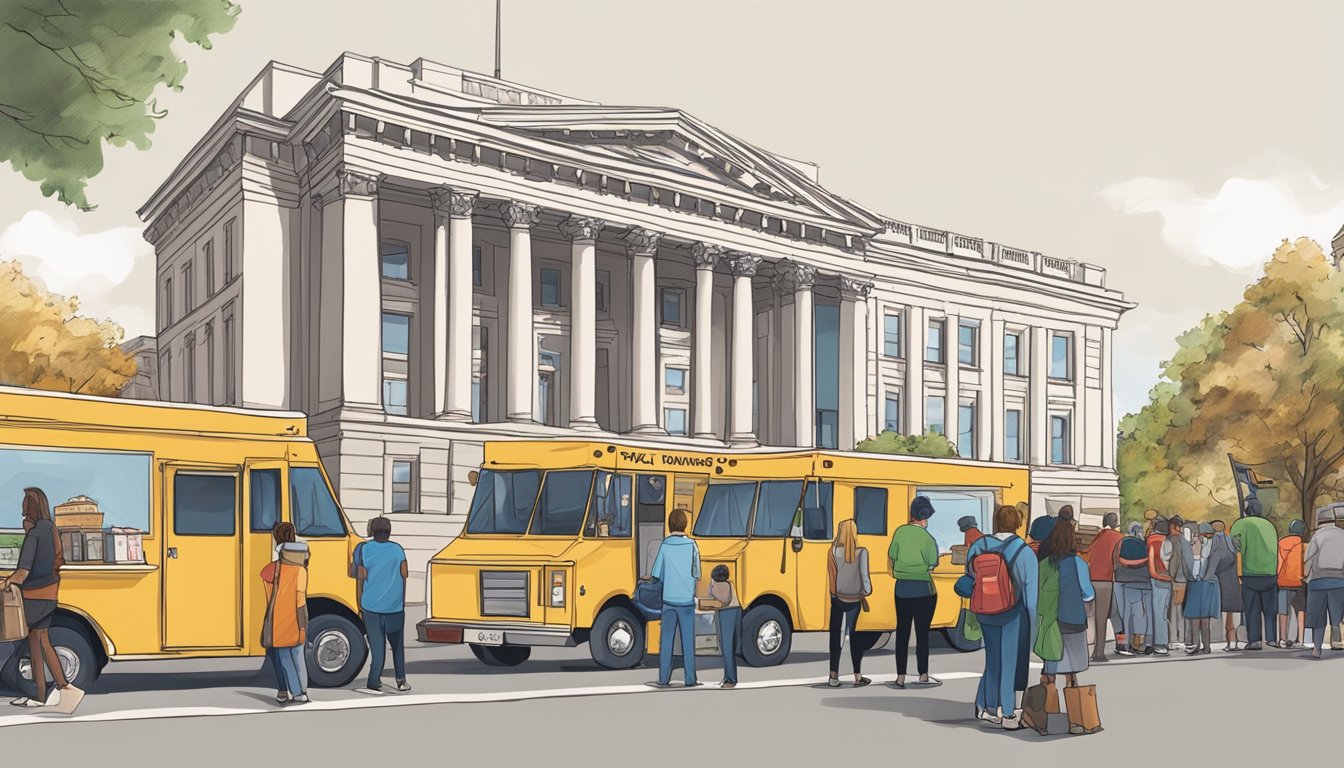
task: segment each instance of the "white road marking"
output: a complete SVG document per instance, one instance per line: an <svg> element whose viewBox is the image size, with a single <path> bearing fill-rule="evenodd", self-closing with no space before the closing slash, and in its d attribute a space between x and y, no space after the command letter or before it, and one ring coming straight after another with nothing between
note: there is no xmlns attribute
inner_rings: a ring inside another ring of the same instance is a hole
<svg viewBox="0 0 1344 768"><path fill-rule="evenodd" d="M675 683L671 689L658 689L646 684L580 687L505 692L426 694L391 694L381 697L362 697L324 701L313 701L308 704L266 707L175 707L125 710L67 717L55 714L31 714L0 717L0 728L28 725L76 722L115 722L122 721L332 711L445 704L479 704L612 695L665 693L679 690L690 693L718 690L718 685L706 685L688 690ZM739 683L736 690L754 690L786 687L825 686L827 677L809 677ZM946 681L980 678L981 672L948 672L934 675L938 679ZM874 685L893 682L896 678L895 674L869 675ZM839 690L852 689L852 677L841 677L843 685ZM918 677L910 675L907 685ZM915 686L910 686L911 691L922 690Z"/></svg>

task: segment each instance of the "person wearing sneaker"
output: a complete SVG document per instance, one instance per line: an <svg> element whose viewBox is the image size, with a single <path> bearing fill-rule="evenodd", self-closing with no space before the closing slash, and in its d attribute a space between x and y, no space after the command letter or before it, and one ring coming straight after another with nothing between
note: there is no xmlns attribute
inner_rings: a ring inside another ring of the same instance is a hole
<svg viewBox="0 0 1344 768"><path fill-rule="evenodd" d="M1216 519L1210 524L1214 535L1206 544L1204 561L1201 566L1206 578L1214 578L1219 584L1220 607L1224 615L1224 627L1226 642L1223 651L1230 652L1238 650L1236 627L1233 616L1243 610L1242 593L1237 574L1237 559L1235 547L1226 532L1225 522Z"/></svg>
<svg viewBox="0 0 1344 768"><path fill-rule="evenodd" d="M53 522L47 496L40 488L25 488L21 509L25 534L16 568L9 577L0 581L0 592L13 584L22 590L25 619L29 630L27 638L36 696L16 699L10 704L27 708L45 708L65 714L73 714L85 694L66 679L58 657L50 641L49 632L58 601L61 567L63 563L59 534ZM45 668L52 676L55 688L48 693Z"/></svg>
<svg viewBox="0 0 1344 768"><path fill-rule="evenodd" d="M406 678L404 642L406 580L408 576L408 562L403 548L391 539L391 520L379 515L368 522L369 540L358 544L354 554L354 565L360 593L360 605L370 649L370 663L366 687L358 690L362 693L377 695L384 693L382 678L386 651L390 646L393 662L396 692L410 691Z"/></svg>
<svg viewBox="0 0 1344 768"><path fill-rule="evenodd" d="M1094 607L1094 647L1091 659L1093 663L1107 663L1106 648L1108 628L1114 628L1116 636L1116 647L1123 645L1123 625L1112 618L1112 607L1114 603L1114 586L1116 553L1124 537L1118 530L1119 518L1117 513L1109 512L1103 516L1103 529L1094 538L1084 558L1088 562L1096 595Z"/></svg>
<svg viewBox="0 0 1344 768"><path fill-rule="evenodd" d="M1186 618L1192 622L1192 627L1189 637L1191 647L1187 652L1187 656L1211 653L1212 622L1219 616L1221 600L1219 584L1216 575L1204 568L1204 560L1200 557L1189 571L1191 578L1187 584L1182 610ZM1213 538L1213 527L1203 522L1198 528L1201 550L1205 549L1204 544Z"/></svg>
<svg viewBox="0 0 1344 768"><path fill-rule="evenodd" d="M1305 545L1303 539L1306 524L1301 520L1292 520L1289 525L1289 533L1279 540L1277 581L1278 585L1278 632L1280 640L1279 647L1286 649L1303 643L1305 628L1305 612L1306 598L1303 574ZM1296 625L1296 642L1290 634L1290 624L1294 620Z"/></svg>
<svg viewBox="0 0 1344 768"><path fill-rule="evenodd" d="M309 551L306 543L294 541L294 530L291 524L279 523L273 534L280 545L279 558L265 567L261 573L267 604L262 629L262 645L276 652L287 688L289 702L307 703L307 670L304 655L307 627L306 593L308 581L307 567Z"/></svg>
<svg viewBox="0 0 1344 768"><path fill-rule="evenodd" d="M1312 658L1321 658L1327 623L1336 629L1344 619L1344 504L1332 504L1316 511L1317 526L1310 539L1304 558L1304 575L1307 588L1307 625L1312 628L1313 643Z"/></svg>
<svg viewBox="0 0 1344 768"><path fill-rule="evenodd" d="M1019 662L1019 645L1023 635L1034 642L1037 618L1038 572L1037 561L1030 549L1016 534L1023 524L1023 513L1016 507L1004 505L997 508L993 520L994 534L977 540L967 552L967 575L975 579L980 566L975 559L983 555L989 558L986 571L997 571L1011 583L1013 602L1002 611L997 604L993 613L976 613L984 636L985 664L975 699L976 718L984 723L1015 731L1021 727L1015 688ZM995 588L992 595L1006 595L1008 591ZM1001 569L996 569L994 563L1001 563Z"/></svg>
<svg viewBox="0 0 1344 768"><path fill-rule="evenodd" d="M1160 555L1169 535L1170 528L1169 519L1160 515L1155 515L1151 525L1151 531L1145 542L1147 549L1148 570L1151 583L1151 609L1150 613L1151 631L1150 646L1157 655L1166 656L1169 651L1168 647L1170 630L1170 608L1173 597L1173 583L1167 564Z"/></svg>
<svg viewBox="0 0 1344 768"><path fill-rule="evenodd" d="M1243 618L1247 628L1247 650L1261 650L1263 641L1275 646L1277 638L1277 595L1278 539L1273 523L1264 518L1260 500L1253 497L1245 500L1243 516L1230 527L1229 536L1241 554L1241 577L1242 597L1245 608Z"/></svg>
<svg viewBox="0 0 1344 768"><path fill-rule="evenodd" d="M861 641L862 634L854 628L864 602L872 592L868 551L857 544L857 525L853 519L839 522L828 560L828 587L830 598L829 629L829 669L828 686L840 687L839 673L842 638L847 631L855 687L863 687L872 682L861 674L862 658L868 644Z"/></svg>
<svg viewBox="0 0 1344 768"><path fill-rule="evenodd" d="M1135 647L1143 647L1144 639L1150 636L1151 618L1148 607L1151 603L1152 580L1148 570L1148 553L1144 540L1136 535L1129 535L1123 540L1116 554L1115 584L1118 591L1117 603L1127 639L1126 643L1117 643L1115 653L1121 656L1135 656Z"/></svg>

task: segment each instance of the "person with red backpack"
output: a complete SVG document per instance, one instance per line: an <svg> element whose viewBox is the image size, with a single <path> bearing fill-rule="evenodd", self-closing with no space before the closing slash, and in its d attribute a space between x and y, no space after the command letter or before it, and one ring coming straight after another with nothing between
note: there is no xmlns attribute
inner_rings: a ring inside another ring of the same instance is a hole
<svg viewBox="0 0 1344 768"><path fill-rule="evenodd" d="M1019 663L1019 645L1025 621L1033 644L1035 635L1038 576L1037 559L1017 534L1022 524L1022 513L1013 506L1000 506L994 514L994 533L976 541L967 552L967 578L970 582L970 609L976 616L982 628L985 652L985 665L975 703L975 717L982 722L1013 731L1021 727L1015 687Z"/></svg>
<svg viewBox="0 0 1344 768"><path fill-rule="evenodd" d="M1151 646L1158 657L1169 655L1170 612L1173 596L1173 584L1168 564L1161 556L1163 547L1167 541L1170 531L1169 519L1158 514L1152 521L1150 533L1146 540L1148 574L1151 584L1151 594L1152 598L1150 620L1152 627Z"/></svg>

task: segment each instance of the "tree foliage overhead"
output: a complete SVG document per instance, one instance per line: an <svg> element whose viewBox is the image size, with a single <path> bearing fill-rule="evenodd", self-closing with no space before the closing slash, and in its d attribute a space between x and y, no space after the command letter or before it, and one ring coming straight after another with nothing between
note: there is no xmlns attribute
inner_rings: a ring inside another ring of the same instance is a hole
<svg viewBox="0 0 1344 768"><path fill-rule="evenodd" d="M957 447L944 436L936 432L930 431L920 435L902 435L888 430L875 437L869 438L858 443L854 449L861 452L889 454L911 455L938 458L950 458L958 456Z"/></svg>
<svg viewBox="0 0 1344 768"><path fill-rule="evenodd" d="M116 396L136 373L135 361L118 347L124 331L116 324L78 315L77 299L46 293L25 275L17 261L0 261L0 384L83 394Z"/></svg>
<svg viewBox="0 0 1344 768"><path fill-rule="evenodd" d="M0 0L0 96L0 158L32 181L40 183L42 193L84 210L92 208L85 194L86 183L103 169L103 143L146 149L156 120L167 114L156 107L153 94L160 85L179 91L188 67L171 48L177 37L208 50L211 35L229 32L240 8L227 0Z"/></svg>
<svg viewBox="0 0 1344 768"><path fill-rule="evenodd" d="M1279 246L1265 267L1263 276L1246 290L1243 301L1229 312L1207 318L1202 325L1180 337L1180 348L1145 408L1122 421L1118 461L1127 518L1148 507L1205 520L1215 514L1236 516L1236 492L1226 454L1259 467L1257 471L1278 481L1285 504L1271 515L1298 517L1314 528L1314 508L1338 491L1344 455L1344 275L1332 267L1319 245L1305 238Z"/></svg>

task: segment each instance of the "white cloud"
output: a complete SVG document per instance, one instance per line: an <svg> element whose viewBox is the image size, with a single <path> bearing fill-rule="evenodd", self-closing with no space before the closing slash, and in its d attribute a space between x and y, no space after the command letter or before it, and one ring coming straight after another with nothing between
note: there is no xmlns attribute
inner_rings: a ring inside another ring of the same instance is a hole
<svg viewBox="0 0 1344 768"><path fill-rule="evenodd" d="M154 283L155 261L153 247L144 240L139 227L118 227L81 235L78 225L70 219L53 217L41 211L31 211L0 232L0 258L18 260L27 275L36 279L50 292L79 297L81 313L101 319L109 318L124 326L126 338L154 333Z"/></svg>
<svg viewBox="0 0 1344 768"><path fill-rule="evenodd" d="M1341 185L1327 186L1309 174L1300 173L1265 179L1228 179L1213 197L1201 197L1190 184L1177 180L1142 177L1108 186L1100 193L1117 210L1128 215L1156 213L1163 217L1162 239L1174 253L1196 264L1219 264L1232 270L1254 272L1283 240L1307 235L1328 250L1330 240L1344 221L1344 189Z"/></svg>

